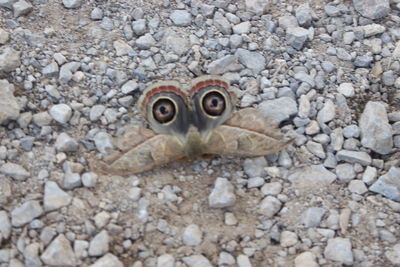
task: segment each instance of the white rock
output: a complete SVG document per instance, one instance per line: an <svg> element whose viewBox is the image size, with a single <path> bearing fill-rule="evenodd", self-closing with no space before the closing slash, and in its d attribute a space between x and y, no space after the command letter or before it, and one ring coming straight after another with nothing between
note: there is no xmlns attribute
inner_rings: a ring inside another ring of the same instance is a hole
<svg viewBox="0 0 400 267"><path fill-rule="evenodd" d="M11 72L21 65L20 54L21 53L17 51L12 48L8 47L4 49L2 54L0 54L0 73L5 72L3 73L7 73ZM2 80L3 82L6 80Z"/></svg>
<svg viewBox="0 0 400 267"><path fill-rule="evenodd" d="M347 97L351 97L354 96L354 88L352 84L353 83L344 83L340 84L337 90L339 90L337 91Z"/></svg>
<svg viewBox="0 0 400 267"><path fill-rule="evenodd" d="M234 193L234 188L232 184L225 178L219 178L221 177L217 178L213 189L210 195L209 196L209 206L212 208L220 208L229 207L234 205L236 201L236 197Z"/></svg>
<svg viewBox="0 0 400 267"><path fill-rule="evenodd" d="M262 186L261 191L264 195L278 195L282 190L282 184L278 182L270 182L272 183L267 183Z"/></svg>
<svg viewBox="0 0 400 267"><path fill-rule="evenodd" d="M55 148L60 152L74 152L78 150L79 146L78 142L67 134L63 132L58 135L58 136L55 143Z"/></svg>
<svg viewBox="0 0 400 267"><path fill-rule="evenodd" d="M7 212L3 210L0 210L0 234L2 238L6 240L10 237L11 233L11 223Z"/></svg>
<svg viewBox="0 0 400 267"><path fill-rule="evenodd" d="M259 213L266 216L267 218L271 218L272 217L281 209L282 203L276 198L272 196L268 196L264 198L259 205L258 212Z"/></svg>
<svg viewBox="0 0 400 267"><path fill-rule="evenodd" d="M180 26L186 26L190 25L191 21L191 15L188 11L184 10L175 10L171 13L170 18L175 25Z"/></svg>
<svg viewBox="0 0 400 267"><path fill-rule="evenodd" d="M115 146L113 146L112 138L108 133L104 132L99 132L95 135L94 140L95 144L98 151L104 154L109 154L111 149Z"/></svg>
<svg viewBox="0 0 400 267"><path fill-rule="evenodd" d="M109 251L109 236L107 231L105 230L103 230L95 236L90 242L89 247L89 256L101 256L105 254Z"/></svg>
<svg viewBox="0 0 400 267"><path fill-rule="evenodd" d="M336 112L335 104L329 99L324 103L324 104L323 108L319 111L317 117L317 121L320 123L326 123L334 119Z"/></svg>
<svg viewBox="0 0 400 267"><path fill-rule="evenodd" d="M68 9L79 8L82 4L82 0L64 0L62 1L64 6L65 7Z"/></svg>
<svg viewBox="0 0 400 267"><path fill-rule="evenodd" d="M175 267L175 260L173 255L169 254L163 254L157 258L157 267Z"/></svg>
<svg viewBox="0 0 400 267"><path fill-rule="evenodd" d="M320 265L316 262L316 258L314 254L310 252L307 251L300 254L295 258L295 267L317 267Z"/></svg>
<svg viewBox="0 0 400 267"><path fill-rule="evenodd" d="M245 4L246 10L251 12L259 16L265 14L265 13L268 9L269 4L269 0L245 0Z"/></svg>
<svg viewBox="0 0 400 267"><path fill-rule="evenodd" d="M33 10L33 7L31 3L23 0L19 0L19 1L13 4L14 17L17 17L28 14L29 13Z"/></svg>
<svg viewBox="0 0 400 267"><path fill-rule="evenodd" d="M14 163L8 162L7 162L0 167L0 172L5 175L9 176L18 181L23 181L30 177L30 173L24 168L20 165Z"/></svg>
<svg viewBox="0 0 400 267"><path fill-rule="evenodd" d="M390 264L396 265L394 266L400 265L400 243L394 245L391 249L385 252L385 255L387 259L392 263Z"/></svg>
<svg viewBox="0 0 400 267"><path fill-rule="evenodd" d="M72 199L72 197L67 193L60 188L56 182L52 181L49 181L45 183L43 202L45 211L50 211L58 209L62 207L67 206L71 203Z"/></svg>
<svg viewBox="0 0 400 267"><path fill-rule="evenodd" d="M265 158L266 157L258 157L254 158L246 158L243 164L244 172L251 178L256 177L260 177L265 176L266 172L264 168L267 167L268 164Z"/></svg>
<svg viewBox="0 0 400 267"><path fill-rule="evenodd" d="M298 243L298 238L296 233L289 231L283 231L281 232L280 241L280 245L285 248L293 246Z"/></svg>
<svg viewBox="0 0 400 267"><path fill-rule="evenodd" d="M213 266L207 258L202 255L198 254L200 255L194 255L182 258L182 261L190 267L211 267Z"/></svg>
<svg viewBox="0 0 400 267"><path fill-rule="evenodd" d="M127 43L124 41L120 39L119 39L113 42L114 49L116 50L116 55L119 56L128 55L129 52L133 50L131 46Z"/></svg>
<svg viewBox="0 0 400 267"><path fill-rule="evenodd" d="M237 261L238 267L252 267L252 265L248 257L249 256L243 255L245 254L241 254L237 257Z"/></svg>
<svg viewBox="0 0 400 267"><path fill-rule="evenodd" d="M71 107L65 104L59 104L52 106L49 111L49 113L52 117L52 118L58 122L63 124L68 122L70 119L72 115L72 111Z"/></svg>
<svg viewBox="0 0 400 267"><path fill-rule="evenodd" d="M185 245L190 246L195 246L199 245L202 241L202 232L198 225L194 224L189 224L185 229L183 235L183 241Z"/></svg>
<svg viewBox="0 0 400 267"><path fill-rule="evenodd" d="M53 266L76 266L77 264L76 258L74 253L68 240L63 234L59 234L50 244L45 250L41 256L41 259L45 264Z"/></svg>
<svg viewBox="0 0 400 267"><path fill-rule="evenodd" d="M94 264L90 265L90 267L122 267L124 266L122 262L114 255L110 253L108 253L102 257L95 262Z"/></svg>
<svg viewBox="0 0 400 267"><path fill-rule="evenodd" d="M124 84L121 88L121 92L124 94L128 94L132 92L133 92L138 89L138 83L134 80L130 80Z"/></svg>
<svg viewBox="0 0 400 267"><path fill-rule="evenodd" d="M4 79L5 80L0 80L0 107L1 105L0 114L0 124L1 124L10 120L13 120L17 119L20 113L20 106L17 101L17 100L14 96L14 86ZM0 74L1 72L1 65L0 67ZM0 60L0 65L2 64ZM0 59L1 61L1 57L0 55Z"/></svg>
<svg viewBox="0 0 400 267"><path fill-rule="evenodd" d="M88 188L95 187L95 186L97 182L98 175L96 173L92 172L86 172L88 173L84 173L81 177L82 183L85 187L90 187Z"/></svg>
<svg viewBox="0 0 400 267"><path fill-rule="evenodd" d="M40 204L39 201L34 200L30 200L25 202L21 205L14 208L11 212L11 220L12 224L14 227L18 227L22 226L27 223L31 222L34 219L42 215L43 213L43 209Z"/></svg>
<svg viewBox="0 0 400 267"><path fill-rule="evenodd" d="M353 263L353 259L352 246L350 241L351 240L347 238L335 237L337 238L332 238L328 240L328 243L324 251L324 255L326 259L334 261L341 263L345 265L352 265Z"/></svg>

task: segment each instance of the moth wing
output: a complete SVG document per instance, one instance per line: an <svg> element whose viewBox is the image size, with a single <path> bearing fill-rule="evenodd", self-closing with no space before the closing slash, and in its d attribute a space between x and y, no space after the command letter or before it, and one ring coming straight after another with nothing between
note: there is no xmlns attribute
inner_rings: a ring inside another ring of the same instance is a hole
<svg viewBox="0 0 400 267"><path fill-rule="evenodd" d="M92 169L96 171L118 175L126 175L144 172L171 162L175 160L183 158L185 155L184 149L182 145L176 137L168 135L153 135L132 147L123 151L116 152L108 157L103 161L95 160L90 161Z"/></svg>
<svg viewBox="0 0 400 267"><path fill-rule="evenodd" d="M272 135L259 132L238 127L237 126L221 125L214 130L211 134L206 145L207 154L214 154L223 156L244 157L252 157L269 155L280 151L289 146L294 141L283 138L276 138L276 135L272 136Z"/></svg>
<svg viewBox="0 0 400 267"><path fill-rule="evenodd" d="M231 126L237 127L253 131L267 135L275 139L279 139L284 138L284 134L267 118L263 116L261 112L254 108L247 108L236 111L230 119L223 124Z"/></svg>
<svg viewBox="0 0 400 267"><path fill-rule="evenodd" d="M224 156L229 156L248 157L269 155L283 150L291 144L293 140L286 138L282 132L276 127L271 125L268 120L257 110L253 108L245 108L234 113L233 117L217 128L211 133L207 143L207 151L211 154L216 154Z"/></svg>

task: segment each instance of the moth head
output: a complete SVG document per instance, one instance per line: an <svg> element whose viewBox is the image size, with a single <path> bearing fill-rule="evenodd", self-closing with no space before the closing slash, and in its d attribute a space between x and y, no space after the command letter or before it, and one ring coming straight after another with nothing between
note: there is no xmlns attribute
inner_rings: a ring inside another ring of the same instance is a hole
<svg viewBox="0 0 400 267"><path fill-rule="evenodd" d="M186 95L182 92L178 83L174 81L164 81L162 82L156 83L146 88L139 100L140 109L142 114L148 122L151 128L156 132L162 134L166 134L185 135L189 126L188 119L188 112Z"/></svg>
<svg viewBox="0 0 400 267"><path fill-rule="evenodd" d="M193 80L191 88L189 92L189 97L193 111L193 121L200 132L208 133L216 127L223 123L231 117L234 109L234 101L235 99L233 94L229 88L229 83L217 76L208 75Z"/></svg>

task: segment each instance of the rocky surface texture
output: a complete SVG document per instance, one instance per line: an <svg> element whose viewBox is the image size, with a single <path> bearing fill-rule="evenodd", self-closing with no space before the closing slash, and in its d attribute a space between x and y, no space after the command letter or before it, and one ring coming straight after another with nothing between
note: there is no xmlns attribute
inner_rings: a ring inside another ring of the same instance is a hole
<svg viewBox="0 0 400 267"><path fill-rule="evenodd" d="M0 266L155 266L159 267L230 266L384 266L400 265L400 0L306 1L252 0L152 0L148 1L16 0L0 0ZM144 123L134 104L142 91L152 80L177 79L182 82L205 73L218 74L230 81L239 98L238 107L255 106L274 123L295 134L295 144L279 154L252 159L224 158L178 162L138 175L123 177L97 174L88 167L87 160L106 153L112 146L111 138L127 125Z"/></svg>

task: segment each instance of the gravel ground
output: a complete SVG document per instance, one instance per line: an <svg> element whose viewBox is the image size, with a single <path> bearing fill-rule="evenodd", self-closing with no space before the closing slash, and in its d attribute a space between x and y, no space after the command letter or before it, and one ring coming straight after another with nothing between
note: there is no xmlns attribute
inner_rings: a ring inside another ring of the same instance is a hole
<svg viewBox="0 0 400 267"><path fill-rule="evenodd" d="M0 0L0 211L0 266L159 266L240 266L400 266L400 0L309 1L245 0L152 0L148 1L16 0ZM135 105L140 93L150 82L162 79L176 79L183 83L206 73L221 75L230 82L239 98L238 107L256 107L284 130L296 135L294 144L279 154L252 159L224 158L173 163L142 174L124 177L97 174L88 167L88 159L99 158L112 146L112 139L127 125L145 125Z"/></svg>

